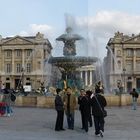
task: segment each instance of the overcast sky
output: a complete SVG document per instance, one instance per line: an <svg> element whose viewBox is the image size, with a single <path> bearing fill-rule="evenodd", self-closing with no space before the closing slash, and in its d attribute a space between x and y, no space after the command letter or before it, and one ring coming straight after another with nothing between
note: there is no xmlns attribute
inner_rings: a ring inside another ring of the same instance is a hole
<svg viewBox="0 0 140 140"><path fill-rule="evenodd" d="M106 54L106 50L105 48L109 38L113 37L115 32L119 31L129 35L133 34L139 34L140 32L140 0L0 0L0 34L4 37L20 35L25 36L31 35L35 35L39 31L45 34L45 35L51 42L53 46L53 55L62 55L62 53L60 45L64 45L56 42L55 43L55 39L60 35L64 33L67 26L71 26L74 30L74 32L82 36L87 39L84 43L77 43L78 47L77 49L78 55L84 55L88 52L88 55L95 56L103 58Z"/></svg>

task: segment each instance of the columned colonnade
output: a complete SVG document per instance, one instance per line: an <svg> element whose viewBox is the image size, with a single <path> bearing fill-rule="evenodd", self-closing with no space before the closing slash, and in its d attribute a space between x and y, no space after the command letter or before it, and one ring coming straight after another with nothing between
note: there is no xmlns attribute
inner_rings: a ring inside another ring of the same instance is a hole
<svg viewBox="0 0 140 140"><path fill-rule="evenodd" d="M93 85L93 81L94 79L93 74L94 76L95 67L93 65L89 65L87 66L83 66L80 68L76 70L79 70L81 79L82 79L85 85L85 86L89 86Z"/></svg>

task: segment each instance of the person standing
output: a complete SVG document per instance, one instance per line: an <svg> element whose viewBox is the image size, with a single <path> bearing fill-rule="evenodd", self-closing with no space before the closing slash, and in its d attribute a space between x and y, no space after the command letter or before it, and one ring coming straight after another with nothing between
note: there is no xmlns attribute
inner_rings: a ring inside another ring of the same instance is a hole
<svg viewBox="0 0 140 140"><path fill-rule="evenodd" d="M104 87L102 81L99 81L95 86L95 90L98 89L96 90L100 91L100 93L104 94Z"/></svg>
<svg viewBox="0 0 140 140"><path fill-rule="evenodd" d="M72 93L72 89L69 87L67 87L66 92L63 98L64 105L66 117L67 117L68 129L69 129L73 130L74 128L74 115L76 104L76 98L74 94Z"/></svg>
<svg viewBox="0 0 140 140"><path fill-rule="evenodd" d="M64 113L64 105L62 99L60 95L61 89L57 88L56 90L57 94L55 98L55 108L57 112L57 115L55 127L55 131L65 130L63 127Z"/></svg>
<svg viewBox="0 0 140 140"><path fill-rule="evenodd" d="M130 91L130 95L132 95L132 109L135 110L137 109L137 100L139 96L139 95L135 88L134 87L131 93Z"/></svg>
<svg viewBox="0 0 140 140"><path fill-rule="evenodd" d="M5 109L6 107L5 111L5 115L9 117L11 116L11 112L12 114L13 112L11 108L11 102L12 104L11 98L11 94L8 90L8 89L5 88L4 91L2 101L2 103L3 101L6 105Z"/></svg>
<svg viewBox="0 0 140 140"><path fill-rule="evenodd" d="M104 108L107 104L105 97L101 94L101 90L97 88L96 90L95 88L95 93L91 100L92 109L92 113L94 117L95 134L96 136L100 136L103 137L104 127L104 123L105 123L104 119L104 115L103 112Z"/></svg>
<svg viewBox="0 0 140 140"><path fill-rule="evenodd" d="M89 101L87 95L86 97L86 93L84 89L81 89L80 92L80 96L78 98L79 109L81 113L82 126L82 130L83 128L87 133L88 131L88 120L90 112L89 111Z"/></svg>
<svg viewBox="0 0 140 140"><path fill-rule="evenodd" d="M88 108L89 112L88 119L89 126L92 127L93 123L92 118L92 112L91 103L91 99L92 91L88 90L86 91L86 95L88 98Z"/></svg>

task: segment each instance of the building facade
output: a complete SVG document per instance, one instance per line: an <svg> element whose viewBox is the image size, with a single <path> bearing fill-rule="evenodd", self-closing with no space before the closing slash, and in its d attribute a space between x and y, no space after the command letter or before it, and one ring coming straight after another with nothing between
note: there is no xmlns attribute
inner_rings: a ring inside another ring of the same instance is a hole
<svg viewBox="0 0 140 140"><path fill-rule="evenodd" d="M36 89L39 88L41 82L44 81L44 78L47 79L47 75L44 72L44 63L48 58L51 54L52 47L48 39L44 38L44 35L40 33L37 33L36 36L31 36L25 37L19 36L3 38L1 36L0 41L0 83L2 86L3 82L7 88L12 88L17 89L20 84L27 85L31 85L32 89Z"/></svg>
<svg viewBox="0 0 140 140"><path fill-rule="evenodd" d="M85 86L86 87L90 87L94 85L95 83L95 66L93 65L86 65L88 66L83 66L77 69L77 70L80 74L80 78L82 79L83 83Z"/></svg>
<svg viewBox="0 0 140 140"><path fill-rule="evenodd" d="M111 90L122 87L125 92L129 92L132 88L135 88L140 89L140 34L138 35L136 35L132 34L132 36L124 35L123 33L117 32L114 37L109 39L106 49L107 49L107 56L104 60L104 66L106 69L105 74L106 72L106 79L108 82L108 88L109 86Z"/></svg>

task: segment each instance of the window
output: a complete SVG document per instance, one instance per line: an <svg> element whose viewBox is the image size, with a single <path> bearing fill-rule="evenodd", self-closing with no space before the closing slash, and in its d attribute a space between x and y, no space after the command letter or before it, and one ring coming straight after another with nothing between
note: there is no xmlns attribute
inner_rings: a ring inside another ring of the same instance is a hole
<svg viewBox="0 0 140 140"><path fill-rule="evenodd" d="M31 85L31 83L29 82L27 82L26 85Z"/></svg>
<svg viewBox="0 0 140 140"><path fill-rule="evenodd" d="M27 63L27 71L28 73L31 72L31 63Z"/></svg>
<svg viewBox="0 0 140 140"><path fill-rule="evenodd" d="M7 80L7 81L11 79L9 77L5 79Z"/></svg>
<svg viewBox="0 0 140 140"><path fill-rule="evenodd" d="M128 77L128 80L131 80L132 78L133 77Z"/></svg>
<svg viewBox="0 0 140 140"><path fill-rule="evenodd" d="M9 58L12 56L12 51L10 50L6 50L6 57Z"/></svg>
<svg viewBox="0 0 140 140"><path fill-rule="evenodd" d="M131 49L127 49L126 52L127 57L132 57L133 55L133 50Z"/></svg>
<svg viewBox="0 0 140 140"><path fill-rule="evenodd" d="M128 72L132 72L133 68L133 62L132 61L128 61L127 63L126 61L126 68Z"/></svg>
<svg viewBox="0 0 140 140"><path fill-rule="evenodd" d="M41 63L42 62L38 61L38 65L37 68L40 69L41 69Z"/></svg>
<svg viewBox="0 0 140 140"><path fill-rule="evenodd" d="M140 50L137 49L136 52L136 56L139 57L140 57Z"/></svg>
<svg viewBox="0 0 140 140"><path fill-rule="evenodd" d="M7 73L11 73L12 69L12 67L11 63L7 63L9 64L6 64L6 71Z"/></svg>
<svg viewBox="0 0 140 140"><path fill-rule="evenodd" d="M30 78L26 78L26 80L30 80Z"/></svg>
<svg viewBox="0 0 140 140"><path fill-rule="evenodd" d="M27 57L31 56L32 50L30 49L28 50L26 50L26 55Z"/></svg>
<svg viewBox="0 0 140 140"><path fill-rule="evenodd" d="M136 61L136 70L139 71L140 69L140 61Z"/></svg>
<svg viewBox="0 0 140 140"><path fill-rule="evenodd" d="M19 63L17 64L16 65L16 72L19 73L21 72L22 65Z"/></svg>
<svg viewBox="0 0 140 140"><path fill-rule="evenodd" d="M16 50L16 55L17 57L21 57L21 50Z"/></svg>

